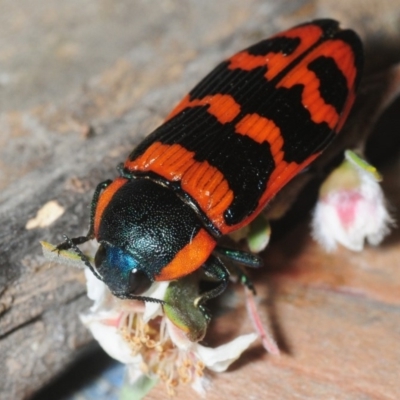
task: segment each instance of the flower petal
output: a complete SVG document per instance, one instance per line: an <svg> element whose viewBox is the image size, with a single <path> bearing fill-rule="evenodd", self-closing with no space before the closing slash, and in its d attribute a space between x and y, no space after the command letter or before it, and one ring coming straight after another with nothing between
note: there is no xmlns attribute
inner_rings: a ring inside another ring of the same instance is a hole
<svg viewBox="0 0 400 400"><path fill-rule="evenodd" d="M146 291L142 296L154 298L162 300L164 299L167 288L168 288L169 282L155 282L148 291ZM163 314L161 304L153 302L145 302L145 311L143 317L144 322L147 322L152 319Z"/></svg>
<svg viewBox="0 0 400 400"><path fill-rule="evenodd" d="M259 336L255 333L252 333L243 335L226 344L220 346L216 348L210 348L202 346L198 344L194 344L194 349L198 356L209 369L216 372L223 372L235 361L239 358L243 351L245 351Z"/></svg>
<svg viewBox="0 0 400 400"><path fill-rule="evenodd" d="M104 321L90 315L81 315L80 318L83 323L91 332L94 338L98 341L100 345L106 352L110 356L120 362L126 364L140 364L141 360L141 355L133 356L130 348L119 332L116 326L105 324Z"/></svg>
<svg viewBox="0 0 400 400"><path fill-rule="evenodd" d="M169 337L170 335L171 340L179 349L187 351L194 343L188 339L186 332L185 332L174 324L171 320L167 318L166 323L168 331Z"/></svg>
<svg viewBox="0 0 400 400"><path fill-rule="evenodd" d="M86 277L87 293L88 297L94 302L90 310L91 312L95 312L102 309L107 308L113 303L114 299L110 292L108 288L104 283L94 276L94 274L86 267L84 271Z"/></svg>

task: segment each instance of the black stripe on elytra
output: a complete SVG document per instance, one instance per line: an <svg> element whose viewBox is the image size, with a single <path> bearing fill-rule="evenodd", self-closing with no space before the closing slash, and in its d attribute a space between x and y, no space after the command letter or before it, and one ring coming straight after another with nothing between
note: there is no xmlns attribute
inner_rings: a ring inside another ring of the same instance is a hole
<svg viewBox="0 0 400 400"><path fill-rule="evenodd" d="M214 90L214 93L218 93L219 89L231 84L230 76L226 74L227 65L230 65L230 61L228 60L221 63L196 85L196 87L188 94L193 98L202 98L208 95L207 89L211 86ZM293 53L301 42L300 38L279 37L264 40L242 51L255 56L260 55L265 55L270 52L277 53L281 53L285 55L289 55ZM238 69L241 73L242 78L246 83L246 75L247 71Z"/></svg>
<svg viewBox="0 0 400 400"><path fill-rule="evenodd" d="M209 95L220 93L232 96L241 107L241 112L230 125L236 125L245 115L256 113L271 120L279 127L284 140L283 147L285 161L301 163L310 156L319 151L333 138L334 134L326 122L316 123L312 121L310 113L303 105L302 100L303 85L299 84L289 88L282 87L276 88L274 80L269 82L265 77L265 67L256 68L250 71L245 71L238 69L230 70L227 64L223 76L229 75L231 84L215 88L209 86L205 88L201 87L201 92L205 91ZM191 99L197 91L192 91ZM198 96L203 98L203 92Z"/></svg>
<svg viewBox="0 0 400 400"><path fill-rule="evenodd" d="M311 51L317 46L327 39L332 39L336 36L339 38L352 45L353 49L356 51L361 49L362 54L362 46L360 40L354 32L349 30L341 31L337 21L330 19L320 19L307 23L301 24L296 27L305 27L309 25L318 25L322 30L320 38L308 49L285 68L276 78L275 84L291 69L307 55ZM292 54L301 42L301 37L289 37L281 36L264 40L242 51L246 51L253 55L264 55L270 52L281 53L287 55ZM220 88L231 84L227 75L224 79L223 73L226 68L226 62L222 62L203 79L189 94L194 98L202 98L208 94L204 88L208 87Z"/></svg>
<svg viewBox="0 0 400 400"><path fill-rule="evenodd" d="M343 109L349 93L346 78L343 73L339 68L333 58L322 56L320 56L308 64L307 68L311 71L315 73L319 81L319 92L325 103L333 106L339 115Z"/></svg>
<svg viewBox="0 0 400 400"><path fill-rule="evenodd" d="M249 71L229 69L229 61L222 63L199 83L190 93L190 99L200 99L208 95L219 94L230 94L241 107L241 111L234 121L224 124L219 123L217 119L206 111L208 106L186 108L169 120L145 139L131 154L129 159L133 160L140 155L153 143L157 141L168 144L177 143L194 152L198 161L206 160L224 174L230 187L234 192L234 201L225 214L226 222L232 225L240 222L253 211L262 195L274 166L268 143L259 144L248 137L235 133L235 125L246 115L256 113L274 121L281 131L284 141L285 161L300 163L325 147L334 135L326 123L315 124L311 119L309 111L301 104L303 85L299 84L289 88L275 88L281 78L310 52L306 51L270 82L265 79L266 67L260 67ZM359 40L353 31L344 31L337 33L337 23L331 20L315 22L324 29L323 39L317 45L328 38L338 37L351 44L357 56L362 50Z"/></svg>
<svg viewBox="0 0 400 400"><path fill-rule="evenodd" d="M318 19L320 20L315 20L310 23L312 25L317 25L321 27L323 31L321 38L324 41L329 39L336 40L340 40L348 44L352 48L355 61L356 76L355 85L354 85L357 90L361 78L364 61L363 53L363 45L358 35L353 31L349 29L341 30L337 21L330 19ZM306 23L298 26L305 26L309 24Z"/></svg>
<svg viewBox="0 0 400 400"><path fill-rule="evenodd" d="M155 140L165 144L179 144L189 151L195 152L195 161L206 161L222 173L234 195L233 201L224 214L225 221L229 226L239 223L254 211L262 194L265 190L270 175L275 167L268 142L260 144L248 137L235 133L234 124L222 124L212 115L207 112L208 105L184 109L181 113L169 120L155 131L136 148L129 158L133 160L142 154Z"/></svg>
<svg viewBox="0 0 400 400"><path fill-rule="evenodd" d="M282 36L264 40L256 44L251 46L245 50L248 53L255 56L263 56L269 53L281 53L286 56L291 54L294 52L301 42L301 39L297 37L294 38Z"/></svg>
<svg viewBox="0 0 400 400"><path fill-rule="evenodd" d="M241 107L241 111L237 118L230 124L234 125L246 115L256 113L273 121L280 128L284 141L283 149L285 154L284 160L288 162L294 161L298 163L302 162L310 156L323 149L335 135L325 122L316 124L312 121L310 113L302 104L302 92L304 88L301 84L288 88L276 88L277 83L307 55L328 38L332 38L339 27L335 20L318 21L324 30L322 37L312 46L295 59L274 78L269 82L265 77L267 66L259 67L249 71L238 69L230 70L228 61L222 63L198 85L190 93L191 100L203 98L207 95L222 94L230 94ZM342 111L344 104L341 91L336 91L328 99L339 109L338 114ZM356 36L353 31L350 36Z"/></svg>
<svg viewBox="0 0 400 400"><path fill-rule="evenodd" d="M206 160L223 173L234 194L234 201L224 215L227 225L233 225L239 223L257 207L259 200L265 189L271 173L275 166L268 142L260 144L249 137L234 133L236 123L247 114L256 113L274 121L279 128L284 139L283 149L285 153L285 161L301 163L311 155L323 148L333 135L327 123L316 124L311 120L309 111L304 108L301 101L303 86L298 84L291 88L277 88L264 78L265 68L258 68L249 72L241 70L226 70L225 74L230 74L234 84L224 91L220 88L215 89L215 93L208 87L208 94L222 93L232 95L242 107L241 113L232 123L222 124L213 116L207 112L208 106L187 108L164 124L145 139L130 155L130 160L134 160L140 155L153 143L157 141L167 144L177 143L196 154L196 160L201 161Z"/></svg>
<svg viewBox="0 0 400 400"><path fill-rule="evenodd" d="M322 30L323 31L321 37L326 39L327 38L331 38L336 37L337 33L342 31L340 31L340 29L338 21L331 19L319 19L317 20L311 21L311 22L298 25L298 27L300 27L310 25L315 25L319 26Z"/></svg>
<svg viewBox="0 0 400 400"><path fill-rule="evenodd" d="M218 90L232 84L234 84L226 72L226 67L230 65L230 60L221 63L196 85L194 89L189 94L192 99L197 98L202 98L209 94L209 88L213 88L213 93L218 93ZM297 64L310 52L324 41L333 38L339 32L339 26L337 21L329 19L323 19L299 25L298 27L310 25L318 25L322 30L320 38L311 46L302 53L280 72L275 78L273 82L277 83ZM269 51L289 55L297 48L301 41L300 37L291 38L282 36L280 37L267 39L245 49L241 52L248 52L253 55L262 55L268 53ZM241 70L244 82L246 82L245 74L249 71ZM354 32L349 32L355 36ZM265 68L265 73L268 71Z"/></svg>

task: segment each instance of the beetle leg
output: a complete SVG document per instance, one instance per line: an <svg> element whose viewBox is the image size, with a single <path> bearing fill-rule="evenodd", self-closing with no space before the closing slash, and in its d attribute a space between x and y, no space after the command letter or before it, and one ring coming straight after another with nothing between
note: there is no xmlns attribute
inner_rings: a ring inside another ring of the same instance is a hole
<svg viewBox="0 0 400 400"><path fill-rule="evenodd" d="M241 284L245 286L255 295L256 295L256 291L254 286L251 280L244 270L240 266L233 264L230 267L234 269L234 273L237 277L237 281Z"/></svg>
<svg viewBox="0 0 400 400"><path fill-rule="evenodd" d="M218 245L214 251L218 254L227 258L232 261L232 265L230 265L234 270L239 282L245 286L252 291L255 296L256 292L253 283L243 269L234 263L239 263L249 267L257 268L262 266L263 262L260 257L248 252L226 248L219 246Z"/></svg>
<svg viewBox="0 0 400 400"><path fill-rule="evenodd" d="M258 268L263 266L263 261L259 256L243 251L217 246L214 251L220 255L228 258L232 261L237 262L244 265L248 267Z"/></svg>
<svg viewBox="0 0 400 400"><path fill-rule="evenodd" d="M107 180L98 184L96 188L92 199L90 211L90 221L89 230L86 236L82 236L66 240L58 245L56 247L54 251L68 250L68 249L72 248L72 244L79 245L84 243L94 238L94 219L97 205L101 192L108 186L112 183L112 180Z"/></svg>
<svg viewBox="0 0 400 400"><path fill-rule="evenodd" d="M207 319L209 318L207 311L205 310L204 303L208 300L218 296L224 291L228 283L229 277L229 271L219 258L211 255L209 259L204 263L202 267L206 275L207 276L218 281L220 283L214 288L209 291L204 293L195 299L194 304L201 309Z"/></svg>

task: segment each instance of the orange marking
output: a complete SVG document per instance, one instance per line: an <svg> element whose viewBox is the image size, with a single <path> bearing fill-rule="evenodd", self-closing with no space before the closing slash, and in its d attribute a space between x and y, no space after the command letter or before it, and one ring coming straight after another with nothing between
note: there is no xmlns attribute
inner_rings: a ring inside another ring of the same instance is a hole
<svg viewBox="0 0 400 400"><path fill-rule="evenodd" d="M311 53L303 60L278 83L277 87L284 87L289 88L297 84L304 85L302 96L302 104L309 110L312 120L316 123L326 122L331 129L337 129L339 124L343 124L344 118L338 114L335 108L331 105L326 103L321 96L319 90L320 83L318 78L314 72L308 70L307 66L317 56L323 56L333 58L338 67L342 72L346 79L350 98L354 98L354 83L356 75L356 69L354 65L354 56L351 47L346 43L336 39L326 41L319 46L316 51ZM344 111L350 106L346 105Z"/></svg>
<svg viewBox="0 0 400 400"><path fill-rule="evenodd" d="M214 174L212 178L210 180L208 185L208 189L209 189L211 193L209 194L212 196L214 191L220 184L223 179L223 177L222 175Z"/></svg>
<svg viewBox="0 0 400 400"><path fill-rule="evenodd" d="M276 193L299 172L320 155L314 154L300 164L284 162L283 141L279 128L273 121L254 113L247 115L235 125L236 133L248 136L259 143L266 141L270 144L272 155L276 166L256 209L248 218L234 226L226 226L223 214L230 206L234 198L233 193L221 172L206 161L199 162L194 159L195 154L177 144L167 145L157 142L152 144L145 152L135 160L126 162L125 167L132 171L152 171L171 181L181 181L181 188L194 198L213 224L225 234L240 228L254 219ZM337 39L325 41L309 54L293 69L284 76L277 86L289 88L296 84L304 84L302 100L304 106L309 109L313 121L319 123L324 121L333 129L339 130L345 119L354 100L354 83L357 71L355 67L353 51L348 44ZM249 71L258 67L267 66L265 78L270 81L318 41L323 33L322 29L316 25L307 25L291 29L274 37L300 38L299 44L292 54L270 53L254 56L243 50L229 59L229 68ZM325 103L319 92L319 81L314 73L306 67L316 56L332 57L346 78L350 94L340 116L331 105ZM192 107L208 105L208 112L216 117L221 124L232 122L240 114L240 107L230 95L215 94L192 100L188 94L170 113L167 120ZM160 279L169 279L176 274L186 274L190 272L183 266L185 256L179 262L174 260L160 274ZM206 257L205 253L192 264L201 265L199 259ZM200 242L208 243L204 238Z"/></svg>
<svg viewBox="0 0 400 400"><path fill-rule="evenodd" d="M346 42L331 40L326 42L318 49L320 54L334 59L337 65L344 75L347 81L347 85L349 92L347 100L336 126L336 131L340 131L350 111L355 99L355 89L354 85L357 73L353 51L351 47Z"/></svg>
<svg viewBox="0 0 400 400"><path fill-rule="evenodd" d="M272 120L270 120L255 113L246 115L243 119L239 121L235 128L235 132L244 135L248 136L259 143L268 142L270 146L270 150L276 166L281 162L284 156L282 149L284 141L279 128Z"/></svg>
<svg viewBox="0 0 400 400"><path fill-rule="evenodd" d="M245 135L250 137L257 142L261 143L268 141L272 147L272 145L280 136L280 131L278 127L273 121L267 118L263 117L256 113L248 114L236 124L235 128L235 132L240 134Z"/></svg>
<svg viewBox="0 0 400 400"><path fill-rule="evenodd" d="M246 50L236 54L229 59L230 63L229 65L229 69L241 69L246 71L250 71L258 67L262 67L268 64L270 60L269 55L274 53L269 53L266 55L257 55L259 56L249 54Z"/></svg>
<svg viewBox="0 0 400 400"><path fill-rule="evenodd" d="M95 237L97 237L100 224L102 216L106 207L107 207L115 193L125 184L128 180L124 178L118 178L112 182L101 194L98 201L96 208L94 222L94 231Z"/></svg>
<svg viewBox="0 0 400 400"><path fill-rule="evenodd" d="M338 121L339 116L335 108L331 104L326 104L320 94L319 90L320 82L315 73L307 69L307 65L311 61L307 56L294 70L289 72L278 84L277 87L281 87L290 88L297 84L301 84L304 85L302 96L302 105L310 111L310 116L313 122L317 123L326 122L331 129L334 129Z"/></svg>
<svg viewBox="0 0 400 400"><path fill-rule="evenodd" d="M261 210L266 205L268 201L274 197L282 187L288 183L292 178L300 172L320 155L320 152L307 158L306 160L299 164L292 162L288 163L282 160L277 167L273 172L268 182L267 188L260 200L259 204L261 204Z"/></svg>
<svg viewBox="0 0 400 400"><path fill-rule="evenodd" d="M293 53L288 55L281 53L270 52L264 55L252 55L245 51L240 52L229 59L230 62L229 69L241 69L247 71L249 71L258 67L267 66L267 71L265 75L268 80L272 79L286 67L295 59L317 42L320 38L322 33L322 29L315 25L309 25L291 29L274 36L273 38L283 37L296 38L300 38L300 43Z"/></svg>
<svg viewBox="0 0 400 400"><path fill-rule="evenodd" d="M145 166L149 165L154 161L152 161L154 158L153 154L156 155L159 149L159 147L160 143L156 143L156 144L152 149L153 151L146 152L146 156L144 158L143 156L142 162Z"/></svg>
<svg viewBox="0 0 400 400"><path fill-rule="evenodd" d="M330 57L334 59L338 67L344 75L347 81L347 85L349 90L353 90L357 71L355 67L355 61L353 51L353 49L346 43L337 39L329 40L325 42L318 48L317 55L322 56ZM316 56L311 54L307 58L309 63Z"/></svg>
<svg viewBox="0 0 400 400"><path fill-rule="evenodd" d="M279 127L275 125L273 121L261 116L257 114L248 114L235 126L237 134L247 135L259 143L269 142L272 156L275 164L275 168L270 177L265 191L262 196L256 209L251 215L239 224L232 226L223 225L219 226L222 234L226 234L238 229L251 222L275 195L284 186L296 175L317 157L320 153L311 156L302 163L290 162L283 161L284 156L283 147L284 141L281 135ZM221 213L226 210L220 210Z"/></svg>
<svg viewBox="0 0 400 400"><path fill-rule="evenodd" d="M188 94L181 100L169 114L166 118L166 122L167 121L177 115L186 108L188 108L192 107L190 97L190 95Z"/></svg>
<svg viewBox="0 0 400 400"><path fill-rule="evenodd" d="M216 241L202 228L191 241L179 251L171 262L162 269L160 273L155 279L157 281L167 281L177 279L187 275L201 267L209 257L216 245Z"/></svg>
<svg viewBox="0 0 400 400"><path fill-rule="evenodd" d="M208 110L209 113L216 117L219 122L223 124L230 122L239 114L240 110L240 105L236 102L232 96L228 95L215 94L217 95L204 96L204 98L191 100L188 94L173 110L167 117L166 120L168 120L175 116L184 110L184 109L199 106L209 105Z"/></svg>
<svg viewBox="0 0 400 400"><path fill-rule="evenodd" d="M167 163L175 166L175 168L180 169L184 163L185 164L190 158L190 154L186 155L186 157L182 157L182 153L179 148L175 148L175 154L172 150L166 153L162 156L158 157L157 161L158 163L162 163L167 162Z"/></svg>
<svg viewBox="0 0 400 400"><path fill-rule="evenodd" d="M225 188L221 188L222 185L218 187L218 191L213 192L221 198L221 201L215 206L213 210L215 223L218 228L222 231L224 228L225 224L225 220L223 216L223 214L232 202L231 193L226 187L226 191L222 190Z"/></svg>
<svg viewBox="0 0 400 400"><path fill-rule="evenodd" d="M194 159L195 153L187 150L178 144L169 145L165 145L159 142L155 142L140 156L132 161L127 160L124 167L131 171L151 171L161 176L170 181L180 181L182 189L192 197L198 204L201 210L205 213L215 226L220 227L225 223L223 216L223 212L229 207L233 200L234 195L223 175L218 169L212 166L206 161L199 162Z"/></svg>

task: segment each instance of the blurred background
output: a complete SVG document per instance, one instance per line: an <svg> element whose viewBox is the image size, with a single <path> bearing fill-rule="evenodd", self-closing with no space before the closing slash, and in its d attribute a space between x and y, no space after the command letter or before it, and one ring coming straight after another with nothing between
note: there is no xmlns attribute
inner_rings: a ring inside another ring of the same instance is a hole
<svg viewBox="0 0 400 400"><path fill-rule="evenodd" d="M115 168L138 142L160 123L174 105L217 63L237 51L276 32L308 20L322 17L340 20L342 26L356 30L365 42L366 58L365 75L348 131L368 136L367 155L383 172L385 191L395 218L400 205L399 159L400 101L400 0L280 0L216 1L76 0L5 0L0 3L0 354L0 399L24 399L116 399L123 380L123 367L110 359L99 349L78 319L78 314L91 306L85 294L85 281L81 271L45 261L38 240L59 243L64 232L76 237L87 232L88 208L96 183L116 176ZM294 210L276 230L279 234L265 254L266 269L254 278L266 319L284 352L280 359L270 358L258 345L227 373L214 378L208 398L341 399L400 399L398 376L400 361L400 250L398 229L378 248L369 247L359 254L343 249L328 255L309 237L310 205ZM233 299L225 316L214 321L208 343L224 341L233 335L231 330L251 331L240 294L228 293ZM37 212L52 200L63 209L60 215L36 219ZM176 398L199 398L190 388L179 388ZM167 397L161 383L149 394L148 399Z"/></svg>

